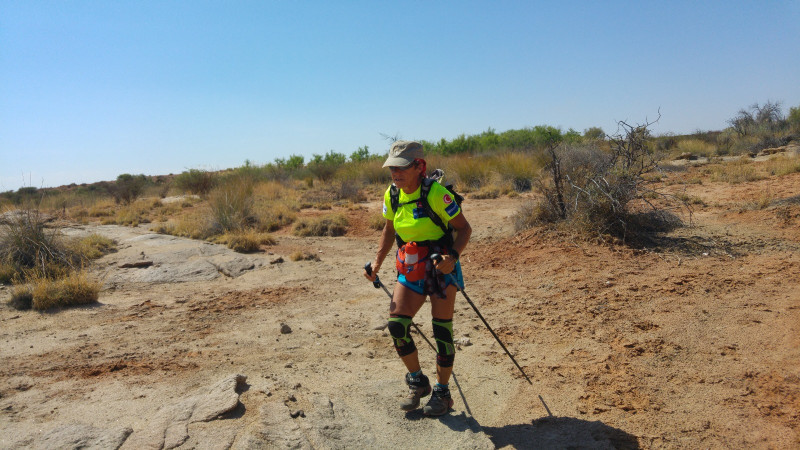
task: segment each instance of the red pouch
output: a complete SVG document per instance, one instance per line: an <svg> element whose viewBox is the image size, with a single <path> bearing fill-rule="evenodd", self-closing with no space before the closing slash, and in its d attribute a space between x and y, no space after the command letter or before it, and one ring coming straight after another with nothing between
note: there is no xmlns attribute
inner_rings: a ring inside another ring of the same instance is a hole
<svg viewBox="0 0 800 450"><path fill-rule="evenodd" d="M404 275L407 281L412 282L418 281L425 278L426 261L425 260L428 255L428 247L419 246L414 242L409 242L398 249L397 256L396 266L399 273Z"/></svg>

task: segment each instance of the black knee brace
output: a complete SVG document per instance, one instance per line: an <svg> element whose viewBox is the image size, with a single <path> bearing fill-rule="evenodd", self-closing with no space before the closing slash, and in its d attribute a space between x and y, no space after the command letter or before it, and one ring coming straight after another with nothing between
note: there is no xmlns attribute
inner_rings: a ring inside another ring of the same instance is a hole
<svg viewBox="0 0 800 450"><path fill-rule="evenodd" d="M442 367L452 367L454 362L455 352L453 333L452 319L446 320L433 318L432 322L434 335L437 345L437 364Z"/></svg>
<svg viewBox="0 0 800 450"><path fill-rule="evenodd" d="M388 328L391 336L392 336L395 349L400 357L406 356L416 351L416 346L409 332L409 328L412 322L412 317L401 315L391 315L388 321Z"/></svg>

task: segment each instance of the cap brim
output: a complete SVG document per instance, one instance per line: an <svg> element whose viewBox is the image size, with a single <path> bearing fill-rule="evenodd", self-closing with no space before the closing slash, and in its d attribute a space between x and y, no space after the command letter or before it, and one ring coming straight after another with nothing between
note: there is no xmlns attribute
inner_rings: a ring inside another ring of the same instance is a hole
<svg viewBox="0 0 800 450"><path fill-rule="evenodd" d="M410 160L400 157L389 157L383 165L382 168L391 167L406 167L410 165L415 161Z"/></svg>

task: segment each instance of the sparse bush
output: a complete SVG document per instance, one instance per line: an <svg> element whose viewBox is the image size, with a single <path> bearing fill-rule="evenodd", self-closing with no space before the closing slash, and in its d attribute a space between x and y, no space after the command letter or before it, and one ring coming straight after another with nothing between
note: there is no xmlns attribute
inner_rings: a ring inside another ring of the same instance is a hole
<svg viewBox="0 0 800 450"><path fill-rule="evenodd" d="M451 174L456 178L459 188L465 192L477 189L488 183L491 178L493 171L491 166L487 163L489 158L481 157L460 157L448 161L446 173Z"/></svg>
<svg viewBox="0 0 800 450"><path fill-rule="evenodd" d="M359 186L355 183L344 180L338 183L336 194L336 200L343 200L355 203L366 201L366 196L361 191Z"/></svg>
<svg viewBox="0 0 800 450"><path fill-rule="evenodd" d="M515 191L520 192L530 191L532 187L532 181L537 175L542 166L541 161L529 154L514 152L506 152L492 156L490 164L502 180L507 180Z"/></svg>
<svg viewBox="0 0 800 450"><path fill-rule="evenodd" d="M537 185L545 199L537 204L527 205L518 213L514 223L519 227L525 227L535 223L550 223L557 222L571 225L574 230L586 231L594 234L615 236L624 240L639 233L669 228L677 216L657 206L650 200L657 198L676 202L690 212L689 206L678 199L649 187L653 182L651 177L645 176L658 169L648 127L653 123L635 126L619 121L620 127L624 134L620 133L610 139L611 147L609 152L594 146L552 146L548 149L549 161L546 167L546 175L539 179Z"/></svg>
<svg viewBox="0 0 800 450"><path fill-rule="evenodd" d="M139 197L147 184L147 178L143 175L120 174L117 178L115 183L110 186L110 193L118 203L129 204Z"/></svg>
<svg viewBox="0 0 800 450"><path fill-rule="evenodd" d="M75 268L80 267L83 261L80 255L70 250L63 242L56 229L47 229L46 224L47 218L37 210L31 209L24 209L6 215L6 219L0 226L0 263L13 267L13 271L21 279L25 279L35 272L41 276L60 276Z"/></svg>
<svg viewBox="0 0 800 450"><path fill-rule="evenodd" d="M591 127L585 130L584 129L583 137L589 140L601 140L605 139L606 135L602 128L598 127Z"/></svg>
<svg viewBox="0 0 800 450"><path fill-rule="evenodd" d="M306 168L318 179L324 182L328 181L332 178L339 168L345 164L347 157L343 154L337 153L332 150L323 156L314 154L311 161L307 164Z"/></svg>
<svg viewBox="0 0 800 450"><path fill-rule="evenodd" d="M209 205L211 209L212 222L211 227L212 234L220 234L225 232L242 230L254 224L256 219L253 213L254 202L252 182L247 179L239 178L230 180L214 189L209 195Z"/></svg>
<svg viewBox="0 0 800 450"><path fill-rule="evenodd" d="M346 218L342 215L330 215L315 219L302 220L296 223L293 232L295 235L304 237L311 236L340 236L345 234L347 230L348 222Z"/></svg>
<svg viewBox="0 0 800 450"><path fill-rule="evenodd" d="M212 190L216 183L216 178L215 174L206 170L196 169L191 169L180 174L175 178L174 183L177 188L184 192L187 192L204 197Z"/></svg>

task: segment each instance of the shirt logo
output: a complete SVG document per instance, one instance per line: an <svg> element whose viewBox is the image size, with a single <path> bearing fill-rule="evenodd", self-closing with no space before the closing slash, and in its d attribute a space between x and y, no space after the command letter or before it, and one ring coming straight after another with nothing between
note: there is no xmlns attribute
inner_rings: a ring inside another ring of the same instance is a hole
<svg viewBox="0 0 800 450"><path fill-rule="evenodd" d="M445 194L443 198L444 203L448 205L451 203L452 203L452 199L449 194Z"/></svg>

